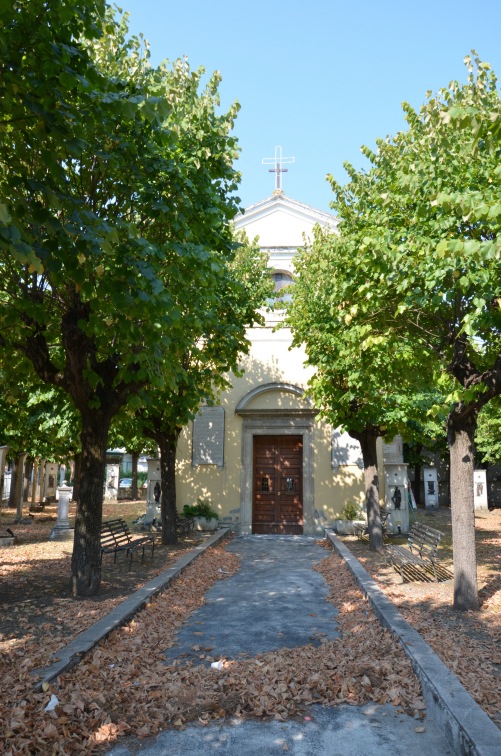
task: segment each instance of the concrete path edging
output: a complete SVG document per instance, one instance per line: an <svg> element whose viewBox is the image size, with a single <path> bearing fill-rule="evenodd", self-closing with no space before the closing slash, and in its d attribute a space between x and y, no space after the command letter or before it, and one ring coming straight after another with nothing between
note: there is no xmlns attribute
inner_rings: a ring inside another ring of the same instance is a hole
<svg viewBox="0 0 501 756"><path fill-rule="evenodd" d="M456 753L466 756L499 756L501 752L501 732L467 691L457 678L440 659L416 630L407 622L350 551L331 529L325 529L326 536L340 556L344 559L362 591L366 595L380 622L389 629L399 640L421 683L425 700L429 714L445 734Z"/></svg>
<svg viewBox="0 0 501 756"><path fill-rule="evenodd" d="M151 600L151 598L163 590L190 564L209 548L225 539L230 532L230 528L221 528L199 545L176 561L174 565L147 582L144 586L133 593L110 612L77 636L67 645L52 655L57 659L51 666L41 669L33 670L33 674L42 675L35 686L35 690L40 690L44 683L49 683L62 673L77 665L82 658L113 631L126 623Z"/></svg>

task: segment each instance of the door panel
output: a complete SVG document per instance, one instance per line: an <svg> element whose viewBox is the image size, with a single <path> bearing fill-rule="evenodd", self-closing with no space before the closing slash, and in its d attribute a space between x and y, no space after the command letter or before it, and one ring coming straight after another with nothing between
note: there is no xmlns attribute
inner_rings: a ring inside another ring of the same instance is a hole
<svg viewBox="0 0 501 756"><path fill-rule="evenodd" d="M303 534L302 471L302 436L254 436L253 505L253 517L252 532L262 534L269 533Z"/></svg>

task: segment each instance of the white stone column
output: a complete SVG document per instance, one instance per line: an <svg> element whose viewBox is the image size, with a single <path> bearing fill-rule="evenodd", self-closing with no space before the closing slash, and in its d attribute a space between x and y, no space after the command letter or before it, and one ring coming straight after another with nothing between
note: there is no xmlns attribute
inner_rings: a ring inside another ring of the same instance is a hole
<svg viewBox="0 0 501 756"><path fill-rule="evenodd" d="M14 503L16 507L16 521L22 520L23 499L24 477L24 466L27 455L27 453L20 453L16 456L17 478L17 487L14 493Z"/></svg>
<svg viewBox="0 0 501 756"><path fill-rule="evenodd" d="M149 524L154 520L158 521L161 516L160 498L161 490L161 475L160 458L147 458L148 470L147 494L145 522Z"/></svg>
<svg viewBox="0 0 501 756"><path fill-rule="evenodd" d="M69 510L69 503L72 490L70 486L60 486L58 489L58 515L56 524L53 528L49 536L49 540L54 540L63 541L72 540L74 535L74 530L70 526L68 514Z"/></svg>

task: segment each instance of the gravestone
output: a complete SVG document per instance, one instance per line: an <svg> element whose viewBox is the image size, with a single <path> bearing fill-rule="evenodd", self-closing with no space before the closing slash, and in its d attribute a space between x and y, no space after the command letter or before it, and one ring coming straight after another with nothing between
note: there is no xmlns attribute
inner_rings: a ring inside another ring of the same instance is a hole
<svg viewBox="0 0 501 756"><path fill-rule="evenodd" d="M425 509L438 509L438 474L436 468L425 467L423 470L424 492L425 496Z"/></svg>
<svg viewBox="0 0 501 756"><path fill-rule="evenodd" d="M106 474L105 491L104 493L105 499L117 499L119 483L119 475L120 469L119 464L115 463L106 465Z"/></svg>
<svg viewBox="0 0 501 756"><path fill-rule="evenodd" d="M488 510L487 482L487 473L485 469L474 470L474 506L475 510Z"/></svg>
<svg viewBox="0 0 501 756"><path fill-rule="evenodd" d="M6 470L4 473L4 477L2 497L2 506L7 507L9 501L11 488L12 474L12 470Z"/></svg>
<svg viewBox="0 0 501 756"><path fill-rule="evenodd" d="M43 494L42 498L48 502L56 500L57 482L58 464L51 462L46 462L44 473Z"/></svg>

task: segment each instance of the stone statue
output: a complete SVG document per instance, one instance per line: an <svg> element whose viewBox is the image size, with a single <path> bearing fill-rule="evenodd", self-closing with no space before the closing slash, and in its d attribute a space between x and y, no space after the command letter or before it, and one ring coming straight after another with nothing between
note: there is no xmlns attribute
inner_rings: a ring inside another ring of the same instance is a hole
<svg viewBox="0 0 501 756"><path fill-rule="evenodd" d="M395 489L394 493L392 497L392 501L396 510L400 510L401 508L402 495L400 490L399 487L395 487Z"/></svg>

